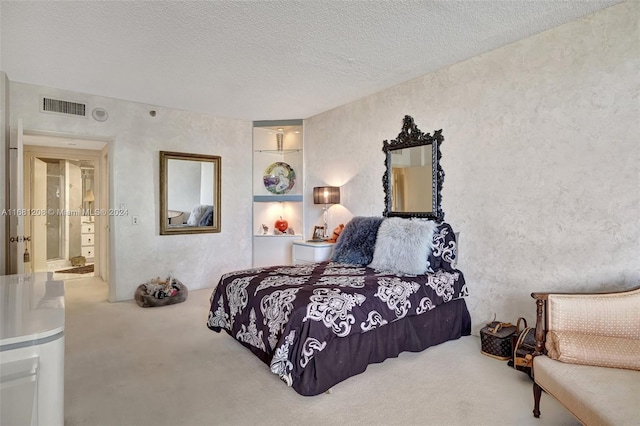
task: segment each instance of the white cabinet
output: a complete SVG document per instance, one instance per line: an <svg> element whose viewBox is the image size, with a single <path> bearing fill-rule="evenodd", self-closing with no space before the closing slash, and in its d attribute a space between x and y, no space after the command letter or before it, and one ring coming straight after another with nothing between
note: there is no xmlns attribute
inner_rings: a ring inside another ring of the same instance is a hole
<svg viewBox="0 0 640 426"><path fill-rule="evenodd" d="M95 238L95 223L92 216L82 216L81 235L81 255L88 260L93 260L94 256Z"/></svg>
<svg viewBox="0 0 640 426"><path fill-rule="evenodd" d="M0 334L0 425L64 425L64 334L65 322L64 281L50 281L52 272L21 275L0 276Z"/></svg>
<svg viewBox="0 0 640 426"><path fill-rule="evenodd" d="M287 265L292 264L292 241L302 240L302 235L292 235L280 236L267 235L263 236L254 236L254 252L253 267L260 267L278 265Z"/></svg>
<svg viewBox="0 0 640 426"><path fill-rule="evenodd" d="M292 245L293 247L293 264L306 263L316 263L330 260L336 243L303 241L294 241Z"/></svg>
<svg viewBox="0 0 640 426"><path fill-rule="evenodd" d="M302 239L304 234L303 213L303 132L302 120L287 120L285 121L274 121L254 122L253 143L253 266L265 266L292 263L292 241ZM289 224L285 235L275 231L275 222L281 218Z"/></svg>

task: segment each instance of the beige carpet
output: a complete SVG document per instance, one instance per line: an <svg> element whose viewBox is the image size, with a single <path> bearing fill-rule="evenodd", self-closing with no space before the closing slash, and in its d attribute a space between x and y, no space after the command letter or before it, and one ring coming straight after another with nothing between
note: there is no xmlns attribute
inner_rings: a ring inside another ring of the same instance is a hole
<svg viewBox="0 0 640 426"><path fill-rule="evenodd" d="M312 397L300 396L269 371L268 367L228 335L214 333L205 327L210 289L190 292L188 300L181 304L156 308L140 308L133 302L107 303L107 286L97 278L67 280L66 360L65 365L65 425L326 425L579 425L578 421L552 398L543 393L541 405L542 417L536 420L531 414L533 399L530 379L525 375L507 367L506 363L481 355L478 337L470 336L416 353L403 353L400 357L370 366L366 371L335 386L330 393Z"/></svg>

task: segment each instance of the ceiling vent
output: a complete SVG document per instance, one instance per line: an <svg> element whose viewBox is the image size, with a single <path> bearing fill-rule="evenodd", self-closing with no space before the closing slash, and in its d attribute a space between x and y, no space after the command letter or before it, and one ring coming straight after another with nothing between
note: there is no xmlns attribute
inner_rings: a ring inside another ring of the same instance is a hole
<svg viewBox="0 0 640 426"><path fill-rule="evenodd" d="M70 115L86 117L86 104L73 102L57 99L42 97L41 108L41 112L49 112Z"/></svg>

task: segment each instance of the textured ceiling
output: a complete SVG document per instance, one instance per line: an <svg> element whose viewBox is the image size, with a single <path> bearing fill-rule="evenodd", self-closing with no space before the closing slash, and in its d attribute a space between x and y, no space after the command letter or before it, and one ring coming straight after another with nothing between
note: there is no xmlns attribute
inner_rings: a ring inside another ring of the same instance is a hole
<svg viewBox="0 0 640 426"><path fill-rule="evenodd" d="M6 72L10 80L228 117L255 120L306 118L411 79L595 12L620 1L566 0L492 1L338 1L334 0L218 1L86 1L72 2L0 0L0 68Z"/></svg>

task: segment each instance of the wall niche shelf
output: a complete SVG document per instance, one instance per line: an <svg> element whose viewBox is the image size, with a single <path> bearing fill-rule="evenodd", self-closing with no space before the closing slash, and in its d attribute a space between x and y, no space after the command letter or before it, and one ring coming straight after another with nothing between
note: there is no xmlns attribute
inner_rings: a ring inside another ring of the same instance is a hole
<svg viewBox="0 0 640 426"><path fill-rule="evenodd" d="M291 195L285 194L283 195L254 195L254 202L303 202L303 195Z"/></svg>
<svg viewBox="0 0 640 426"><path fill-rule="evenodd" d="M272 238L277 239L288 239L286 238L293 240L301 240L301 235L294 235L284 234L280 235L268 234L266 235L255 235L256 238L264 238L268 239Z"/></svg>
<svg viewBox="0 0 640 426"><path fill-rule="evenodd" d="M281 264L292 264L292 242L303 239L304 230L303 219L303 120L281 120L279 121L257 121L253 124L253 266L257 267ZM274 230L276 221L281 218L286 220L293 234L276 234ZM274 163L285 163L285 174L281 176L273 170L278 170ZM268 189L265 185L269 178L274 179L276 183L270 182ZM296 178L286 172L292 169ZM267 227L266 234L263 234L263 225ZM287 187L288 182L294 183Z"/></svg>
<svg viewBox="0 0 640 426"><path fill-rule="evenodd" d="M280 150L274 149L276 150L270 149L258 149L260 150L255 150L255 152L269 153L274 154L278 154L285 155L293 153L301 152L303 150L299 149L286 149Z"/></svg>

